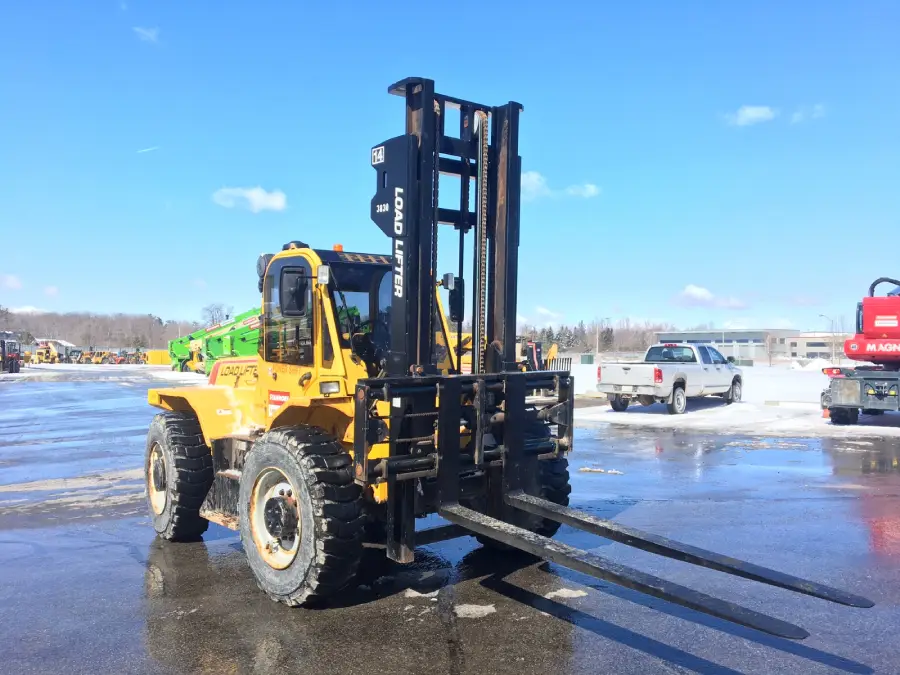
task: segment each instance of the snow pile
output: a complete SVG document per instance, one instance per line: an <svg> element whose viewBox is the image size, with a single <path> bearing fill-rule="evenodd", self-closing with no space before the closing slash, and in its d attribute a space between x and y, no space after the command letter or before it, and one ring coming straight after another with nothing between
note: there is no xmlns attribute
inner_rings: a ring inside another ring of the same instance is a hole
<svg viewBox="0 0 900 675"><path fill-rule="evenodd" d="M810 362L803 366L803 370L808 371L817 371L821 372L822 368L831 367L832 363L828 360L820 358L817 358L810 361Z"/></svg>
<svg viewBox="0 0 900 675"><path fill-rule="evenodd" d="M599 428L611 424L647 428L785 437L833 437L852 438L868 436L900 438L900 414L890 414L874 417L862 415L858 425L833 425L829 419L823 418L821 409L816 406L805 404L770 405L746 402L732 405L710 399L692 407L695 400L690 398L687 412L682 415L669 415L662 404L644 408L630 409L619 414L604 406L575 410L575 427L583 429Z"/></svg>

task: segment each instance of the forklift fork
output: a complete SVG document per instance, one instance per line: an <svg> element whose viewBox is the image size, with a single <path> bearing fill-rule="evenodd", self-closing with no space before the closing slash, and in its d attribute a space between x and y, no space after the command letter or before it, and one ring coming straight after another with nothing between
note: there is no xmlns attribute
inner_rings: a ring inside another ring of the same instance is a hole
<svg viewBox="0 0 900 675"><path fill-rule="evenodd" d="M459 436L451 433L453 423L459 420L458 383L449 378L442 386L439 428L441 439L439 453L438 478L440 506L437 512L452 524L583 573L725 620L777 636L798 640L808 637L809 633L801 627L651 575L541 535L461 505L458 498L459 457ZM719 554L597 517L526 493L523 486L528 477L537 475L539 458L535 453L527 451L524 441L526 383L524 374L508 374L505 379L506 415L502 469L503 500L508 506L649 552L844 605L863 608L872 607L874 603L863 597L754 564Z"/></svg>

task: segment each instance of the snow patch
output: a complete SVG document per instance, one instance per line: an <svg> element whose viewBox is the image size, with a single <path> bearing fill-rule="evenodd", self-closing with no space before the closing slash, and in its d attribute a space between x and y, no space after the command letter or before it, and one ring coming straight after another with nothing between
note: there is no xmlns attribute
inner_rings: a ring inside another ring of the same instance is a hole
<svg viewBox="0 0 900 675"><path fill-rule="evenodd" d="M487 605L481 605L463 604L454 607L454 611L457 617L462 618L482 618L496 612L496 608L493 604Z"/></svg>
<svg viewBox="0 0 900 675"><path fill-rule="evenodd" d="M577 598L584 597L588 594L583 590L579 590L566 588L562 588L555 591L550 592L544 595L544 599L565 598Z"/></svg>
<svg viewBox="0 0 900 675"><path fill-rule="evenodd" d="M409 598L436 598L439 592L438 590L428 593L421 593L412 589L406 589L404 597Z"/></svg>

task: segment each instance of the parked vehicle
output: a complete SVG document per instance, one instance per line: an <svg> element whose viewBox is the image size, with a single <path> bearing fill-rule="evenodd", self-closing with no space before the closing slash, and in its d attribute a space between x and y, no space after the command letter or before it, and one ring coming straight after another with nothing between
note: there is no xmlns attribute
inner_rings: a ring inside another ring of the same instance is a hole
<svg viewBox="0 0 900 675"><path fill-rule="evenodd" d="M822 372L831 378L828 386L821 394L821 407L828 410L832 423L838 425L852 425L858 422L860 413L867 415L880 415L887 411L900 411L900 281L882 276L870 285L868 294L857 306L856 334L844 342L844 354L847 359L864 363L855 367L825 367ZM885 296L875 296L877 286L888 282L894 286Z"/></svg>
<svg viewBox="0 0 900 675"><path fill-rule="evenodd" d="M22 364L21 347L18 341L13 339L0 339L0 372L19 373Z"/></svg>
<svg viewBox="0 0 900 675"><path fill-rule="evenodd" d="M625 411L632 400L636 400L646 407L658 402L667 404L669 414L682 414L686 411L688 398L712 395L722 396L729 404L741 400L742 386L742 370L733 364L733 357L726 358L711 345L680 343L660 343L650 347L641 362L619 362L603 363L597 367L597 391L607 394L612 408L618 412Z"/></svg>

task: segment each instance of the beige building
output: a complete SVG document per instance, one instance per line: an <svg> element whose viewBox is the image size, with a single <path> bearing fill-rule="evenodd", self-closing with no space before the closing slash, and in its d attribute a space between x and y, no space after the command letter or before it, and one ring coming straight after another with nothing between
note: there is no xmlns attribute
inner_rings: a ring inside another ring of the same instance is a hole
<svg viewBox="0 0 900 675"><path fill-rule="evenodd" d="M726 357L732 356L738 359L762 362L773 360L806 359L821 358L832 360L832 350L835 357L840 358L843 353L843 343L850 335L840 333L820 332L798 332L792 329L725 329L721 330L675 331L657 333L657 341L662 342L682 342L704 344L711 344Z"/></svg>

